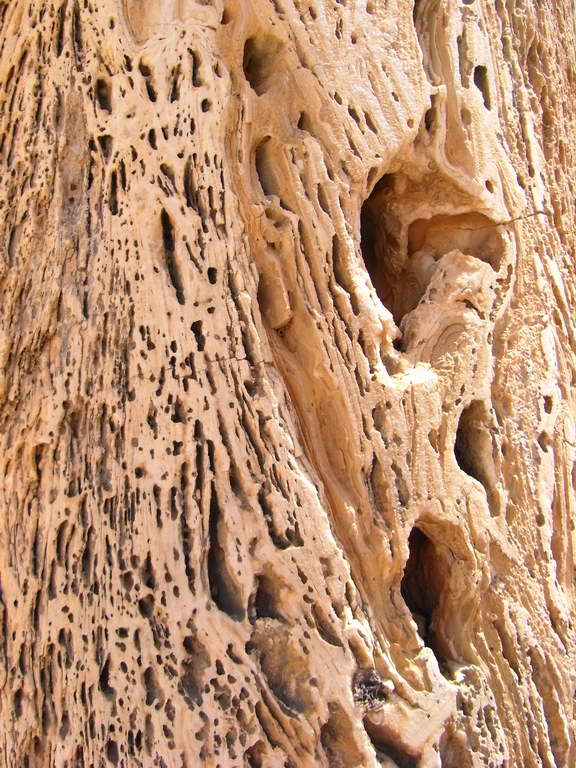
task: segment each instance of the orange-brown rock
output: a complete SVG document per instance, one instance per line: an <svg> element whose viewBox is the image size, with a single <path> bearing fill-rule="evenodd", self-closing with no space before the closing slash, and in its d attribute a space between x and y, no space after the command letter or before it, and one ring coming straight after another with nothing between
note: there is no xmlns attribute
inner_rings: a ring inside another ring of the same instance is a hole
<svg viewBox="0 0 576 768"><path fill-rule="evenodd" d="M576 413L574 404L576 13L570 0L122 0L0 0L0 767L5 768L197 768L440 768L574 768L576 666L574 579Z"/></svg>

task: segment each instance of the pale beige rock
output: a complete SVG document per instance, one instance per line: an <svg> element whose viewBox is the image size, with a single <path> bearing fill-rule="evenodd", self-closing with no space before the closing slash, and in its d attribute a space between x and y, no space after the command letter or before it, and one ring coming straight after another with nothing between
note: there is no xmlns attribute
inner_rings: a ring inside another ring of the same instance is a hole
<svg viewBox="0 0 576 768"><path fill-rule="evenodd" d="M58 0L0 0L0 314L0 709L2 766L326 767L571 768L575 765L574 467L576 462L574 301L576 29L573 3L470 0L308 0Z"/></svg>

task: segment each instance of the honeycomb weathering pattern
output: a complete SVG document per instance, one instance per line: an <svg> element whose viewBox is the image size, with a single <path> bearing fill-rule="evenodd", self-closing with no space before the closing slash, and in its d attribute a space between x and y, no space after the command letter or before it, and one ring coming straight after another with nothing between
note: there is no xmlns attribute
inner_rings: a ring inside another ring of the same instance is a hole
<svg viewBox="0 0 576 768"><path fill-rule="evenodd" d="M576 471L574 299L576 33L574 3L519 0L146 0L0 0L0 764L1 768L208 767L569 768L575 765L574 491Z"/></svg>

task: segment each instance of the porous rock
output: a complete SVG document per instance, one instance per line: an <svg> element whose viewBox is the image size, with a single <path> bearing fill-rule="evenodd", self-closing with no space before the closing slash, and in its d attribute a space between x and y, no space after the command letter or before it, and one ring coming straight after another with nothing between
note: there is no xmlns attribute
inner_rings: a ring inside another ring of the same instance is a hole
<svg viewBox="0 0 576 768"><path fill-rule="evenodd" d="M505 0L0 0L0 706L2 767L213 767L568 768L575 765L574 506L575 459L574 202L576 64L574 3Z"/></svg>

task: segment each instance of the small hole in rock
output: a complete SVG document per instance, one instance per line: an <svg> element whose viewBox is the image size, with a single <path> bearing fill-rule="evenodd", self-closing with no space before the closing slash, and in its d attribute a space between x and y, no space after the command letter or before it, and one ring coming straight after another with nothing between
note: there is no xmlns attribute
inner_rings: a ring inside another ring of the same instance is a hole
<svg viewBox="0 0 576 768"><path fill-rule="evenodd" d="M489 473L489 464L492 459L492 441L488 416L485 404L480 401L475 401L462 411L459 421L454 448L456 460L460 468L467 474L482 484L488 494L490 490Z"/></svg>
<svg viewBox="0 0 576 768"><path fill-rule="evenodd" d="M487 69L484 65L475 66L474 73L474 82L479 91L481 92L486 109L491 110L491 102L489 88L488 84Z"/></svg>
<svg viewBox="0 0 576 768"><path fill-rule="evenodd" d="M97 79L95 87L95 95L99 108L110 113L112 110L111 103L111 97L109 83L103 79Z"/></svg>
<svg viewBox="0 0 576 768"><path fill-rule="evenodd" d="M269 136L258 145L255 151L255 166L259 181L264 195L268 196L278 194L277 186L274 171L274 164L272 156L272 147Z"/></svg>

